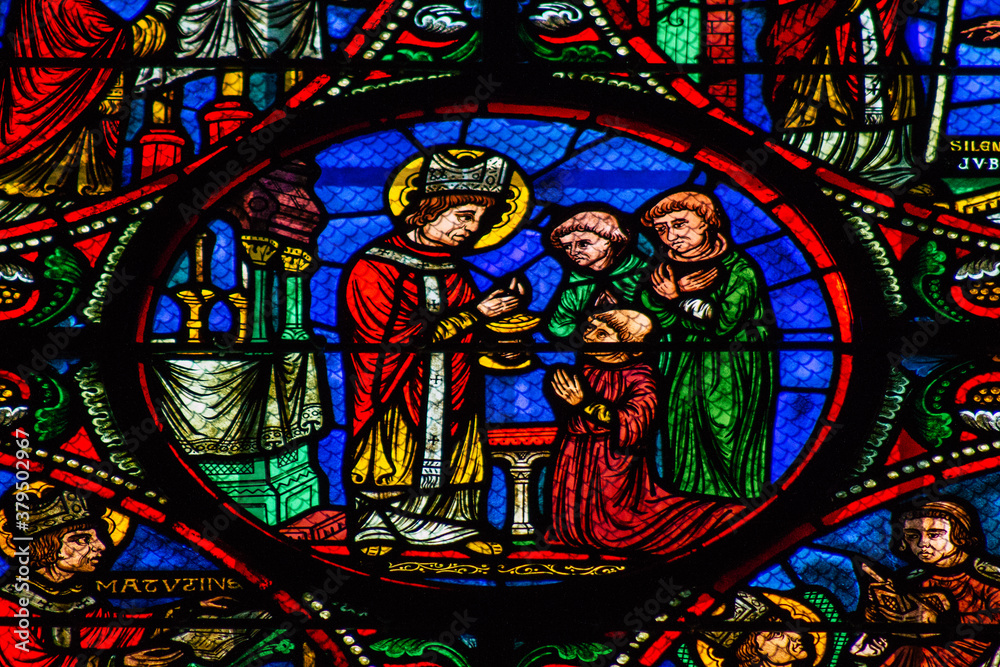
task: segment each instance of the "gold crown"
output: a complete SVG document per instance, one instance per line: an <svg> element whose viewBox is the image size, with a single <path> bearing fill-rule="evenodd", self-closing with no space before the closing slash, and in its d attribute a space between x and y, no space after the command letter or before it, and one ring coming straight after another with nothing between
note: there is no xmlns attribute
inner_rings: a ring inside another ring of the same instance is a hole
<svg viewBox="0 0 1000 667"><path fill-rule="evenodd" d="M58 528L62 526L92 518L92 515L85 500L72 490L65 490L56 494L48 503L40 496L33 502L29 501L29 519L27 523L27 529L21 531L24 535L32 536ZM8 530L12 527L8 524Z"/></svg>
<svg viewBox="0 0 1000 667"><path fill-rule="evenodd" d="M732 606L732 613L724 621L738 623L758 622L767 619L769 615L773 613L770 607L762 600L756 596L742 591L737 594ZM704 637L724 647L729 648L733 647L739 639L743 632L739 630L733 631L703 631Z"/></svg>

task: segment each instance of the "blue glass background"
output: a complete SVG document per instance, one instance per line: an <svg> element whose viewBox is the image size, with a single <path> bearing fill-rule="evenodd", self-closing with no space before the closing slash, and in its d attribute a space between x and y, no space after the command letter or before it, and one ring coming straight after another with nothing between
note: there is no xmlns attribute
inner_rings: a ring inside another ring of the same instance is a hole
<svg viewBox="0 0 1000 667"><path fill-rule="evenodd" d="M315 190L330 217L318 237L318 265L308 284L309 317L316 331L332 343L337 343L337 309L344 269L364 246L394 229L382 192L395 169L429 146L467 136L469 145L487 144L500 153L516 155L534 192L534 206L519 229L504 245L466 258L476 284L483 291L508 274L521 272L532 286L531 312L543 312L555 296L565 270L545 242L554 215L552 205L565 206L589 201L611 204L630 217L663 191L689 183L708 188L718 197L729 220L733 244L758 264L780 340L815 343L815 349L785 350L778 355L779 386L775 410L771 470L772 482L782 478L811 440L826 401L836 359L829 346L836 338L822 282L787 230L745 194L675 156L631 138L561 123L492 118L418 124L408 132L388 130L350 139L323 149L315 156L322 171ZM574 362L571 352L543 352L534 368L519 374L486 374L486 423L496 426L554 423L554 414L543 389L546 373L553 364ZM318 445L318 462L329 482L330 501L337 506L345 502L342 475L346 419L341 352L325 353L326 380L331 390L332 430ZM211 268L215 283L228 290L240 282L233 230L220 220L208 226L216 236ZM180 306L164 294L156 304L154 333L175 334L182 326ZM488 503L490 521L499 527L508 519L506 489L501 471L495 471ZM223 331L232 325L234 311L221 304L214 305L209 328ZM174 287L190 279L187 253L180 254L171 272L167 286ZM640 235L640 247L649 255L659 241L645 229ZM535 340L543 345L551 342L538 332Z"/></svg>
<svg viewBox="0 0 1000 667"><path fill-rule="evenodd" d="M608 203L630 214L663 191L683 184L698 175L693 165L663 151L627 137L586 129L573 141L577 129L570 124L500 118L466 120L466 145L485 146L515 158L524 169L535 194L535 209L521 230L502 246L468 258L477 287L486 291L498 277L522 271L532 285L531 311L542 311L553 297L563 273L560 263L547 252L544 238L551 221L545 209L552 204L565 206L587 201ZM322 171L316 190L332 218L319 237L320 268L311 280L311 318L325 334L337 324L336 307L342 268L365 244L393 229L382 195L392 171L429 145L454 144L463 134L463 120L415 124L410 140L404 132L389 130L335 144L316 155ZM713 187L731 221L733 241L758 262L766 285L776 286L769 294L778 327L800 337L795 340L824 344L834 340L830 314L821 284L800 249L780 224L740 191L721 183ZM777 401L771 477L774 481L781 477L808 443L825 402L834 362L833 352L819 349L783 352L779 359L781 387ZM487 375L486 421L494 425L553 423L553 412L542 390L547 366L573 360L571 355L552 353L540 355L541 366L521 375ZM331 500L342 502L341 461L344 434L339 430L321 443L320 463L330 478ZM337 354L326 355L337 424L344 424L341 376ZM490 505L494 523L502 505L494 490ZM654 246L644 238L643 244L648 250ZM811 337L794 333L805 329Z"/></svg>

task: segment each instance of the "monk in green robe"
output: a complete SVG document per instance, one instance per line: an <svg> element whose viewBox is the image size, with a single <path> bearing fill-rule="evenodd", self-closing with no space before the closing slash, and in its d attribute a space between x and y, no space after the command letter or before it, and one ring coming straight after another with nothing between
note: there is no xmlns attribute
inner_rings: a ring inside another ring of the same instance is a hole
<svg viewBox="0 0 1000 667"><path fill-rule="evenodd" d="M774 336L768 325L769 302L759 268L749 256L731 246L721 208L710 195L691 191L680 191L665 195L644 212L640 221L655 230L664 247L659 255L662 259L641 296L643 307L657 319L671 350L661 357L661 372L665 375L659 411L663 446L671 461L664 467L679 492L738 498L757 498L768 479L769 446L772 436L776 389L776 354L767 346Z"/></svg>
<svg viewBox="0 0 1000 667"><path fill-rule="evenodd" d="M580 206L550 232L550 240L553 247L564 252L571 270L557 291L558 297L548 319L548 329L554 338L566 339L579 334L589 315L613 306L629 307L638 301L640 283L644 282L648 259L633 249L629 234L621 224L622 213L601 204L585 204Z"/></svg>

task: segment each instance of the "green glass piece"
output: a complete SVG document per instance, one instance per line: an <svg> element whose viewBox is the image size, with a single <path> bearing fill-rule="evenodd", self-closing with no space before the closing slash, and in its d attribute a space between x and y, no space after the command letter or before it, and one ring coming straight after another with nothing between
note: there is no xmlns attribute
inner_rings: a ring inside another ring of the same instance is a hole
<svg viewBox="0 0 1000 667"><path fill-rule="evenodd" d="M668 341L709 345L701 349L686 346L661 355L660 366L667 388L658 411L663 442L669 447L668 457L672 462L673 484L679 492L741 498L759 497L768 478L768 452L777 381L775 353L755 346L769 339L762 285L748 259L733 251L720 260L720 274L727 277L709 290L703 301L714 305L715 313L707 319L682 316L677 306L648 291L642 294L643 307L658 320Z"/></svg>
<svg viewBox="0 0 1000 667"><path fill-rule="evenodd" d="M289 274L286 278L285 309L284 326L281 336L282 340L309 340L309 334L304 327L304 282L300 274Z"/></svg>
<svg viewBox="0 0 1000 667"><path fill-rule="evenodd" d="M379 641L372 644L371 649L384 653L391 658L399 658L405 656L418 657L429 651L434 651L443 656L447 657L453 662L455 667L470 667L468 660L451 646L438 642L412 638L393 638Z"/></svg>
<svg viewBox="0 0 1000 667"><path fill-rule="evenodd" d="M251 342L267 342L268 338L267 313L271 295L268 288L269 284L267 273L265 269L254 268L254 297L251 336Z"/></svg>
<svg viewBox="0 0 1000 667"><path fill-rule="evenodd" d="M917 255L918 261L912 279L912 284L918 295L944 319L957 322L968 321L968 317L954 307L954 302L943 283L946 269L947 254L939 249L936 241L930 241L920 248Z"/></svg>
<svg viewBox="0 0 1000 667"><path fill-rule="evenodd" d="M320 477L310 464L307 443L295 447L291 447L275 454L236 461L213 461L200 464L202 471L238 504L248 512L268 525L275 525L302 514L317 506L320 501Z"/></svg>
<svg viewBox="0 0 1000 667"><path fill-rule="evenodd" d="M73 252L62 247L56 247L45 259L43 263L46 268L43 275L50 280L56 281L53 291L47 295L46 301L42 303L18 324L24 327L35 327L58 322L70 314L69 308L82 290L82 282L85 265Z"/></svg>
<svg viewBox="0 0 1000 667"><path fill-rule="evenodd" d="M682 65L698 63L701 51L702 10L698 7L693 7L686 1L681 7L676 0L660 0L657 7L662 17L656 25L656 43L675 63ZM697 73L689 74L691 80L698 81L699 77Z"/></svg>
<svg viewBox="0 0 1000 667"><path fill-rule="evenodd" d="M612 53L598 46L591 44L576 46L559 47L546 45L533 39L523 28L519 26L517 34L533 55L547 60L569 62L607 62L612 60Z"/></svg>
<svg viewBox="0 0 1000 667"><path fill-rule="evenodd" d="M47 377L40 375L32 375L37 385L36 392L42 396L41 404L44 406L35 411L36 424L35 429L36 435L43 441L52 439L64 433L69 427L69 396L57 379Z"/></svg>

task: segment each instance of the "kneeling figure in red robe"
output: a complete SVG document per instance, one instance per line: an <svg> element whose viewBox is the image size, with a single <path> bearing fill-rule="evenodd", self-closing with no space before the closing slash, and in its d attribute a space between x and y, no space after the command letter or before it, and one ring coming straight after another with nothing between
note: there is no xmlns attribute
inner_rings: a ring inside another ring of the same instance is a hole
<svg viewBox="0 0 1000 667"><path fill-rule="evenodd" d="M677 495L660 487L650 469L650 451L656 407L656 373L635 353L618 348L614 351L587 351L581 374L558 368L550 379L554 393L571 411L561 441L553 481L553 527L548 541L576 547L666 553L676 551L718 531L744 508L740 505ZM621 309L602 312L589 317L582 336L585 343L641 343L652 329L651 319L639 311Z"/></svg>

